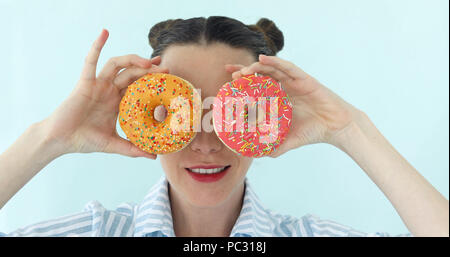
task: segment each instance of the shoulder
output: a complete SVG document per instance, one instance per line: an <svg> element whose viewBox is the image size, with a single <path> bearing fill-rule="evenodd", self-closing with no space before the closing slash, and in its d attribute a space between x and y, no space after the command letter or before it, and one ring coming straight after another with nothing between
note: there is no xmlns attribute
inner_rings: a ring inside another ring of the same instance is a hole
<svg viewBox="0 0 450 257"><path fill-rule="evenodd" d="M297 218L290 215L284 215L276 213L270 210L266 209L267 217L271 220L272 226L272 231L274 236L306 237L389 237L393 235L385 232L380 232L368 233L357 230L353 228L328 219L324 219L312 214L305 215L300 218ZM406 232L408 233L398 234L393 236L400 237L412 237L412 233Z"/></svg>
<svg viewBox="0 0 450 257"><path fill-rule="evenodd" d="M106 236L110 237L119 236L121 237L126 236L132 236L133 234L135 216L138 206L137 204L128 202L120 204L116 209L112 210L106 209L102 204L97 201L88 202L83 210L89 212L92 218L92 229L91 236Z"/></svg>
<svg viewBox="0 0 450 257"><path fill-rule="evenodd" d="M134 214L136 211L136 204L130 203L124 203L120 205L114 210L107 210L102 204L97 201L90 201L85 206L83 211L30 225L16 230L8 234L3 234L3 235L12 237L17 236L34 236L53 237L76 236L81 236L85 237L94 236L130 236L133 234Z"/></svg>
<svg viewBox="0 0 450 257"><path fill-rule="evenodd" d="M299 218L291 215L281 214L265 208L266 217L271 221L272 226L272 230L275 236L302 237L339 237L364 236L368 236L368 234L354 229L348 226L343 225L333 221L332 220L322 219L317 216L312 214L308 214Z"/></svg>
<svg viewBox="0 0 450 257"><path fill-rule="evenodd" d="M300 237L333 236L331 237L344 236L368 236L369 234L361 232L352 228L330 220L322 219L315 215L309 214L299 218L289 215L277 213L267 208L265 208L252 188L247 178L246 181L245 179L246 189L244 199L243 211L241 215L246 214L251 221L247 222L251 228L246 231L249 234L254 234L258 236ZM243 218L238 220L239 224L244 223Z"/></svg>

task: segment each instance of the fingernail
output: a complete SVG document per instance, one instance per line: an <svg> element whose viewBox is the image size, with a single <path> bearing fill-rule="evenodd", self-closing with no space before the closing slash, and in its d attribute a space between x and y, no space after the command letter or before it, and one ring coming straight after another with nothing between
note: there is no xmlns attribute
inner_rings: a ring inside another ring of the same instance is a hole
<svg viewBox="0 0 450 257"><path fill-rule="evenodd" d="M109 36L109 31L107 29L103 28L102 28L101 32L98 36L97 40L100 40L102 38L103 34L107 34L105 35Z"/></svg>

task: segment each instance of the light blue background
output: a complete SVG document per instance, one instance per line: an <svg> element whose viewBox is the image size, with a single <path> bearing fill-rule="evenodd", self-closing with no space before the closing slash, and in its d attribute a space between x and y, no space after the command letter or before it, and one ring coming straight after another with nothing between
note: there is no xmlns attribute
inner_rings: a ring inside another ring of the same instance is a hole
<svg viewBox="0 0 450 257"><path fill-rule="evenodd" d="M285 35L285 48L278 55L293 62L314 76L346 100L366 112L379 129L401 154L408 160L448 199L449 186L449 82L448 1L377 0L373 1L196 1L4 1L0 1L0 87L1 91L0 152L8 148L30 124L46 117L68 96L77 81L85 56L92 42L104 27L110 30L110 38L100 58L100 67L111 57L132 53L148 57L152 52L146 40L151 25L166 19L218 15L230 16L252 25L261 17L273 19ZM279 212L299 217L310 213L345 224L366 232L382 231L395 234L407 231L400 218L382 193L357 165L344 153L329 145L317 144L294 150L277 159L257 159L247 175L265 205ZM89 200L98 200L108 208L114 208L120 203L128 201L139 202L162 174L160 162L99 153L66 155L49 164L6 204L0 212L0 231L5 232L40 221L80 211Z"/></svg>

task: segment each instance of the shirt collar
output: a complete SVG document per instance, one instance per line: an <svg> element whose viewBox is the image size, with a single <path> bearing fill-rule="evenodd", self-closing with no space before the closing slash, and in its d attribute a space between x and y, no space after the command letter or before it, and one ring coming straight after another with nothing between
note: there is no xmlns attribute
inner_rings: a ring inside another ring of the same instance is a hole
<svg viewBox="0 0 450 257"><path fill-rule="evenodd" d="M271 231L273 230L272 223L267 209L263 207L258 197L253 190L247 178L245 178L245 190L243 203L241 211L239 216L231 232L230 236L235 237L243 236L252 237L259 236L259 237L272 235Z"/></svg>
<svg viewBox="0 0 450 257"><path fill-rule="evenodd" d="M164 175L150 190L142 202L138 205L135 222L134 235L138 237L145 236L166 236L171 237L175 236L172 219L171 210L168 192L168 181ZM245 193L242 208L239 216L231 232L230 236L235 237L244 236L270 236L272 230L268 212L261 204L260 201L252 189L246 177L245 180Z"/></svg>
<svg viewBox="0 0 450 257"><path fill-rule="evenodd" d="M164 175L150 190L142 202L138 205L135 222L134 236L138 237L147 236L166 236L171 237L175 236L174 234L172 218L168 190L168 182Z"/></svg>

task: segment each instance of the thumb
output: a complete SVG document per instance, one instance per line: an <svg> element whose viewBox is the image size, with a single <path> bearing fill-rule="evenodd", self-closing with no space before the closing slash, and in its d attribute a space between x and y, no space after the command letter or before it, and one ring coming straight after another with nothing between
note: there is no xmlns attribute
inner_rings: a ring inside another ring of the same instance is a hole
<svg viewBox="0 0 450 257"><path fill-rule="evenodd" d="M159 65L161 62L161 56L156 56L150 59L150 61L151 61L153 65Z"/></svg>
<svg viewBox="0 0 450 257"><path fill-rule="evenodd" d="M129 141L117 135L112 137L104 152L111 153L115 153L131 157L145 157L151 159L156 159L157 156L155 154L151 154L144 151L139 148Z"/></svg>

